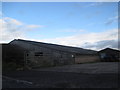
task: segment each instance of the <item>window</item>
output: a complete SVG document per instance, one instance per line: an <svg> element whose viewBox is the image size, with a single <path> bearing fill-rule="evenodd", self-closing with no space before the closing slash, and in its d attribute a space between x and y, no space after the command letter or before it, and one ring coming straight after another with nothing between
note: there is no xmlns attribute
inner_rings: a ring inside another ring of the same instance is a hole
<svg viewBox="0 0 120 90"><path fill-rule="evenodd" d="M43 52L35 52L35 56L43 56Z"/></svg>

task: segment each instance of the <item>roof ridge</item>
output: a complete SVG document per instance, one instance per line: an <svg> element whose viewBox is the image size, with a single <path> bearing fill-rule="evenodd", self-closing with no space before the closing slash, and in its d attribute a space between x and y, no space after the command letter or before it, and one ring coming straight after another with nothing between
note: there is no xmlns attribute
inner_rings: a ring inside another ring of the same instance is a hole
<svg viewBox="0 0 120 90"><path fill-rule="evenodd" d="M61 45L48 43L41 42L28 40L19 39L15 39L12 41L17 41L15 40L20 41L29 42L29 44L31 44L39 46L42 45L40 46L47 48L45 47L52 49L61 51L75 53L75 52L78 53L88 53L88 54L96 52L97 51L86 49L81 48L77 47L74 47Z"/></svg>
<svg viewBox="0 0 120 90"><path fill-rule="evenodd" d="M14 39L16 40L29 41L33 42L38 43L46 44L59 46L72 48L81 49L86 50L90 50L92 49L86 49L78 47L71 46L63 45L56 44L50 43L41 42L37 41L28 40L18 39ZM91 50L93 51L95 51L95 50Z"/></svg>
<svg viewBox="0 0 120 90"><path fill-rule="evenodd" d="M72 48L76 48L83 49L83 48L71 46L63 45L56 44L50 43L41 42L29 40L17 39L13 39L16 40L27 41L31 41L32 42L45 44L54 45L59 46Z"/></svg>

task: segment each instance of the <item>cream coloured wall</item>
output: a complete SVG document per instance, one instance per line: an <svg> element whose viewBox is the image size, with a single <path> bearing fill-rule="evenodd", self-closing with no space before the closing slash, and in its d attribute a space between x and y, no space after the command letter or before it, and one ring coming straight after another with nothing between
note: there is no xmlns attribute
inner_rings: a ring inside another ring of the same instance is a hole
<svg viewBox="0 0 120 90"><path fill-rule="evenodd" d="M78 55L80 56L75 56L75 62L76 64L81 63L91 62L95 62L100 61L99 56L97 55Z"/></svg>

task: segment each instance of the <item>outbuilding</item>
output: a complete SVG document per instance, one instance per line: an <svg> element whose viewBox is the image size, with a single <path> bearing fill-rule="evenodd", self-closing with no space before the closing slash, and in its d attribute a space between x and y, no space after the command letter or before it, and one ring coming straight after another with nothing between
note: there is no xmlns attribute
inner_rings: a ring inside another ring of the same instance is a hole
<svg viewBox="0 0 120 90"><path fill-rule="evenodd" d="M14 40L7 44L10 46L8 54L10 54L9 57L10 55L9 61L11 61L12 60L17 62L18 63L22 63L22 65L33 68L37 67L52 66L65 65L80 63L91 62L95 62L99 60L98 58L99 58L97 54L97 51L90 50L76 47L66 46L54 44L39 42L27 40L17 39Z"/></svg>
<svg viewBox="0 0 120 90"><path fill-rule="evenodd" d="M99 51L98 53L101 61L120 61L120 56L119 58L120 52L120 51L115 49L110 48L106 48L104 49Z"/></svg>

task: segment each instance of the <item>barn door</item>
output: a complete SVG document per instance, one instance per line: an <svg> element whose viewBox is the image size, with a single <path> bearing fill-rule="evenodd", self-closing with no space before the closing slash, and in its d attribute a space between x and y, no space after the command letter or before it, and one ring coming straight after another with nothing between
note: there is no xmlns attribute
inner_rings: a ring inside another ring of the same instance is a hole
<svg viewBox="0 0 120 90"><path fill-rule="evenodd" d="M27 66L28 66L30 59L29 55L30 57L30 52L26 52L25 50L24 55L24 65Z"/></svg>

